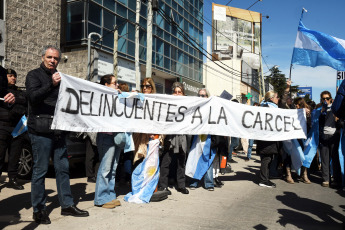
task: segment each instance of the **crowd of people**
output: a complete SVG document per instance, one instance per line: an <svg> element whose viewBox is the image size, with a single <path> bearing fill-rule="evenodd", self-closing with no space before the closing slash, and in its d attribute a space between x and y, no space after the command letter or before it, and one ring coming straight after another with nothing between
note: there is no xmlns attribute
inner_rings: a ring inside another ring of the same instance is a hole
<svg viewBox="0 0 345 230"><path fill-rule="evenodd" d="M277 187L270 179L275 176L281 177L282 168L287 183L293 184L291 155L284 149L282 141L263 141L233 137L202 135L191 136L187 135L161 135L149 133L133 133L132 136L126 133L110 132L85 134L87 146L86 159L86 169L87 181L96 183L94 205L103 208L112 209L122 204L116 197L115 188L118 178L117 171L123 172L126 183L131 184L131 172L142 163L146 156L149 141L158 139L160 143L160 175L156 191L164 191L171 195L170 186L176 183L176 190L184 194L189 194L189 190L197 189L199 181L207 191L214 191L214 187L221 187L225 184L219 178L221 167L226 168L231 172L231 164L236 163L233 157L237 145L242 141L244 150L247 154L246 161L250 161L253 146L255 141L257 154L261 156L261 166L259 176L259 185L265 187ZM26 92L19 90L15 85L17 76L14 70L1 68L0 111L0 176L3 171L6 150L9 154L8 175L9 179L8 187L20 190L25 188L17 182L17 176L20 141L20 136L13 139L11 132L22 115L28 115L28 133L32 147L34 164L31 182L31 199L33 210L33 218L36 223L43 224L51 224L46 208L45 177L47 173L50 159L53 158L59 200L61 208L61 215L67 215L83 217L89 216L89 212L77 208L74 203L70 188L69 165L66 146L66 132L50 129L58 96L61 77L56 69L62 56L59 48L52 46L45 46L42 52L42 63L38 68L29 72L26 77ZM321 103L315 107L306 103L303 98L296 98L292 100L289 96L291 81L287 81L287 88L281 98L273 91L267 92L263 101L259 103L254 103L253 106L290 109L306 109L308 132L311 128L311 118L314 109L320 108L319 128L320 134L319 154L315 157L318 166L321 158L322 186L341 186L340 164L338 154L338 145L340 137L340 130L343 126L343 121L333 116L331 109L332 99L331 93L327 91L321 93ZM201 180L187 177L185 173L186 162L193 142L197 139L203 142L209 138L211 142L209 149L209 166ZM111 74L102 76L100 84L122 92L129 92L128 84L123 83L119 84L115 76ZM157 92L153 78L145 78L142 82L140 92L144 94L153 94ZM175 82L172 87L172 95L177 96L185 96L185 90L183 84ZM299 175L301 181L308 184L312 182L308 179L308 168L303 166ZM207 88L199 89L198 97L207 98L211 96ZM130 141L134 141L134 151L125 148ZM227 158L227 164L223 164L223 158ZM298 140L302 147L304 140ZM122 170L117 170L120 164Z"/></svg>

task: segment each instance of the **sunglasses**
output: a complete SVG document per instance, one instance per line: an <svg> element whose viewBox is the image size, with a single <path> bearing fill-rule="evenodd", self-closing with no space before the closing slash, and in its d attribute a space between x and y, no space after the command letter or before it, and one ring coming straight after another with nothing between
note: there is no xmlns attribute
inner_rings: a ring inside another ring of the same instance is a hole
<svg viewBox="0 0 345 230"><path fill-rule="evenodd" d="M200 95L199 93L198 97L206 97L206 95Z"/></svg>
<svg viewBox="0 0 345 230"><path fill-rule="evenodd" d="M146 88L144 87L148 88L152 88L152 86L148 84L149 85L141 85L141 88Z"/></svg>
<svg viewBox="0 0 345 230"><path fill-rule="evenodd" d="M322 100L330 100L332 98L328 97L324 97L326 98L322 98Z"/></svg>

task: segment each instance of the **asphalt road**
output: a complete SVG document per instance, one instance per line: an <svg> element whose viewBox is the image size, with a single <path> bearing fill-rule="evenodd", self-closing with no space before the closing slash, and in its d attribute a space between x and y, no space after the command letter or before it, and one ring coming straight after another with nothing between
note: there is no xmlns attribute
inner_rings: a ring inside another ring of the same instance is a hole
<svg viewBox="0 0 345 230"><path fill-rule="evenodd" d="M60 215L60 209L56 191L55 178L46 178L46 188L48 196L47 208L52 222L50 225L38 225L32 222L32 210L30 200L30 181L23 181L26 190L18 191L7 188L4 182L8 180L6 174L1 177L0 182L0 229L128 229L255 229L259 230L272 229L345 229L343 225L345 218L345 191L321 187L320 173L316 172L309 177L313 183L308 185L302 183L288 184L280 179L272 180L277 184L277 188L264 188L258 186L257 174L260 166L259 157L253 154L253 160L244 162L244 154L233 158L239 163L232 164L235 172L221 176L225 184L222 188L217 188L213 191L207 191L201 187L192 191L187 195L182 194L171 188L173 194L166 200L159 202L138 205L124 202L123 198L130 188L125 186L117 187L117 193L123 205L112 210L95 207L93 203L95 184L87 183L86 177L71 179L72 192L79 208L88 210L90 214L88 218L65 217Z"/></svg>

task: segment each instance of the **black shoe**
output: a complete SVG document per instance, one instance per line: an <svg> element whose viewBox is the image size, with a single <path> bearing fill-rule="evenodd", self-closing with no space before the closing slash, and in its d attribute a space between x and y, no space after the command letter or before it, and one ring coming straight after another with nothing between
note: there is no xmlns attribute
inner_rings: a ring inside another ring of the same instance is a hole
<svg viewBox="0 0 345 230"><path fill-rule="evenodd" d="M214 180L217 185L223 186L224 184L222 181L221 182L217 176Z"/></svg>
<svg viewBox="0 0 345 230"><path fill-rule="evenodd" d="M51 224L50 218L49 218L47 213L46 210L40 210L42 211L35 212L33 213L33 217L34 221L38 224Z"/></svg>
<svg viewBox="0 0 345 230"><path fill-rule="evenodd" d="M171 195L172 194L170 190L166 187L167 188L160 187L159 186L158 191L165 191L169 194L167 195Z"/></svg>
<svg viewBox="0 0 345 230"><path fill-rule="evenodd" d="M246 157L245 160L246 162L250 161L250 158Z"/></svg>
<svg viewBox="0 0 345 230"><path fill-rule="evenodd" d="M232 163L238 163L238 162L232 159L231 159L227 162Z"/></svg>
<svg viewBox="0 0 345 230"><path fill-rule="evenodd" d="M94 177L88 177L87 182L94 183L96 183L96 177L92 176Z"/></svg>
<svg viewBox="0 0 345 230"><path fill-rule="evenodd" d="M10 178L8 183L7 186L8 188L12 188L16 190L24 190L24 187L21 185L19 185L16 178Z"/></svg>
<svg viewBox="0 0 345 230"><path fill-rule="evenodd" d="M89 214L88 211L81 210L76 207L76 205L73 205L67 208L61 209L61 215L68 216L82 217L86 217L90 215Z"/></svg>
<svg viewBox="0 0 345 230"><path fill-rule="evenodd" d="M188 188L187 190L184 186L184 188L178 188L177 191L182 193L183 194L189 194Z"/></svg>

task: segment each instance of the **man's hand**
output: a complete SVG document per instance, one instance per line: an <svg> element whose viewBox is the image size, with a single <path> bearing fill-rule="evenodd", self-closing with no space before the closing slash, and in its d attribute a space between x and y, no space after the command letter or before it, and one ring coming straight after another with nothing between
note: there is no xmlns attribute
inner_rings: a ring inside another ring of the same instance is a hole
<svg viewBox="0 0 345 230"><path fill-rule="evenodd" d="M61 81L61 77L58 72L54 73L52 76L53 86L57 86L60 82Z"/></svg>
<svg viewBox="0 0 345 230"><path fill-rule="evenodd" d="M4 100L4 102L10 104L14 104L15 102L15 96L11 93L7 93L9 94L5 95Z"/></svg>

